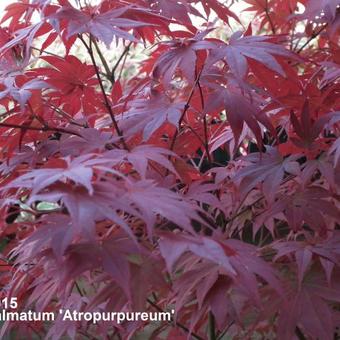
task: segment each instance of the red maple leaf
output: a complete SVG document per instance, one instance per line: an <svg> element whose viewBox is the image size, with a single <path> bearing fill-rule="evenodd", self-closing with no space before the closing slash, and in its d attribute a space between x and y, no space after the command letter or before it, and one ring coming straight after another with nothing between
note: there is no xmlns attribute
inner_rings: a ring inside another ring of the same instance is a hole
<svg viewBox="0 0 340 340"><path fill-rule="evenodd" d="M228 44L221 44L218 49L215 50L213 56L212 55L213 60L224 59L227 63L231 71L237 78L242 79L247 75L248 65L248 58L264 65L271 70L285 77L285 72L277 58L280 57L284 57L287 59L298 59L292 52L286 49L283 45L279 44L283 39L277 36L242 36L242 32L240 31L233 34L230 39Z"/></svg>

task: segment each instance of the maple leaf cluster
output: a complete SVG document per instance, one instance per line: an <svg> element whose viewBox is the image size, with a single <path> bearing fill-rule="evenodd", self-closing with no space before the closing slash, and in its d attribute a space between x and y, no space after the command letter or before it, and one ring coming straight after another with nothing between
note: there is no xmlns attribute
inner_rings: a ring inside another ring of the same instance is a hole
<svg viewBox="0 0 340 340"><path fill-rule="evenodd" d="M340 52L340 0L251 0L222 2L217 0L102 0L97 2L60 0L20 0L11 2L2 16L0 30L0 275L1 297L18 297L18 310L53 311L69 308L84 312L159 311L176 310L171 322L65 322L58 318L54 323L5 321L0 337L93 338L128 339L136 336L153 339L236 339L257 338L330 340L336 337L340 321ZM255 19L245 23L236 11L239 4ZM143 58L133 60L135 53L143 53Z"/></svg>

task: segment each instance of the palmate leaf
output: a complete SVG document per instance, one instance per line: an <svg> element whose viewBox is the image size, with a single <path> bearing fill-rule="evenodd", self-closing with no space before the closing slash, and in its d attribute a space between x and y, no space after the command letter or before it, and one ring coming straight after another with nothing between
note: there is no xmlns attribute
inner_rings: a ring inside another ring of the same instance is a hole
<svg viewBox="0 0 340 340"><path fill-rule="evenodd" d="M311 149L316 146L314 143L326 126L327 123L331 121L334 116L336 117L337 112L331 112L318 117L318 119L313 119L313 112L311 112L310 105L307 99L302 108L299 120L293 110L290 114L290 119L295 132L297 136L291 136L291 141L297 146L301 148L307 148Z"/></svg>
<svg viewBox="0 0 340 340"><path fill-rule="evenodd" d="M41 56L40 59L41 59L53 67L42 67L34 69L34 74L37 76L44 77L45 81L49 83L54 90L48 93L49 97L57 100L62 105L67 104L70 111L77 113L82 108L86 108L86 104L95 104L97 100L97 94L95 88L99 83L95 77L95 70L93 66L81 62L77 57L69 55L64 58L60 58L53 56Z"/></svg>
<svg viewBox="0 0 340 340"><path fill-rule="evenodd" d="M305 188L298 186L295 189L292 194L282 194L278 195L277 200L266 209L257 219L257 224L261 225L270 217L279 216L283 213L287 221L289 226L293 231L297 231L301 230L304 223L305 223L311 228L320 233L325 233L328 228L332 229L331 225L339 219L339 208L332 201L332 195L325 188L313 185Z"/></svg>
<svg viewBox="0 0 340 340"><path fill-rule="evenodd" d="M9 164L3 164L0 168L5 174L22 163L32 161L33 164L42 157L47 157L59 152L64 155L65 158L52 161L48 163L45 168L37 169L33 173L24 175L14 182L12 187L17 187L21 185L31 188L35 187L35 193L54 183L68 178L77 183L82 184L89 189L91 184L91 176L82 179L81 169L85 167L89 170L92 168L114 172L113 166L121 166L130 163L141 176L145 177L150 161L157 163L176 175L177 174L172 164L167 157L171 156L176 158L175 154L169 150L163 148L151 146L138 146L129 151L125 150L113 150L107 151L105 145L115 141L111 133L98 133L98 130L92 129L87 129L81 132L81 136L68 136L59 143L55 141L49 141L41 145L41 148L34 150L38 152L34 159L29 160L28 158L33 156L33 150L28 147L25 150L25 154L13 158ZM95 154L96 150L106 150L101 154ZM81 151L87 156L77 157ZM48 176L53 173L57 176L52 178ZM79 170L79 178L75 176ZM115 174L119 176L120 174L118 170ZM89 182L84 181L88 178ZM72 170L70 173L67 169Z"/></svg>
<svg viewBox="0 0 340 340"><path fill-rule="evenodd" d="M116 225L121 227L130 237L134 238L133 233L128 224L123 217L119 210L135 215L139 216L136 210L128 205L124 206L125 202L118 202L118 196L122 190L107 183L105 186L96 185L92 186L94 191L90 196L87 191L82 188L77 188L73 189L63 185L58 185L59 189L55 189L51 192L44 192L30 196L29 204L39 201L52 202L56 203L60 202L65 206L72 220L72 227L74 230L74 234L81 235L83 238L93 240L95 239L95 230L96 222L105 219L109 220ZM115 194L116 200L111 203L110 196L112 200Z"/></svg>
<svg viewBox="0 0 340 340"><path fill-rule="evenodd" d="M112 164L116 165L119 164L130 163L136 171L140 174L142 178L145 178L147 172L148 164L152 161L161 165L172 173L178 175L174 167L168 158L171 156L177 159L177 155L169 150L163 148L146 145L140 145L129 151L125 150L114 150L108 151L103 154L103 157L109 160L112 159Z"/></svg>
<svg viewBox="0 0 340 340"><path fill-rule="evenodd" d="M55 152L59 152L65 157L69 156L76 157L81 153L86 153L98 156L98 166L107 167L115 167L123 172L130 171L137 171L142 178L146 177L152 162L163 167L173 174L178 175L169 157L178 158L175 153L167 149L150 145L139 145L130 150L115 149L107 150L107 146L120 140L109 132L100 132L96 129L88 128L89 129L79 131L79 135L66 136L58 143L54 143L50 142L51 145L45 145L44 148L48 150L48 146ZM7 167L0 167L0 170ZM90 163L95 165L95 161Z"/></svg>
<svg viewBox="0 0 340 340"><path fill-rule="evenodd" d="M4 84L6 87L5 91L0 92L0 99L7 97L12 97L20 106L23 112L25 105L32 96L32 90L39 90L51 88L51 86L46 82L42 80L36 79L29 80L21 86L17 86L15 77L9 77L5 79Z"/></svg>
<svg viewBox="0 0 340 340"><path fill-rule="evenodd" d="M321 81L321 87L324 87L334 82L338 79L340 78L340 66L337 64L333 62L326 62L328 61L322 63L323 67L324 65L325 71L323 77Z"/></svg>
<svg viewBox="0 0 340 340"><path fill-rule="evenodd" d="M236 21L240 22L238 16L227 6L217 0L205 0L201 1L197 0L148 0L151 4L151 8L157 10L159 13L168 18L177 20L180 23L186 25L189 29L193 30L192 20L189 15L194 16L201 18L208 19L213 11L219 18L229 24L229 19L232 18ZM204 10L205 14L196 7L199 2Z"/></svg>
<svg viewBox="0 0 340 340"><path fill-rule="evenodd" d="M93 172L91 159L94 155L88 154L79 157L73 160L67 157L64 161L56 162L56 166L52 168L38 169L23 175L11 182L8 188L18 188L22 187L31 188L33 194L37 193L49 186L61 180L69 179L84 186L91 195L93 192L93 188L91 182ZM95 163L101 163L98 159Z"/></svg>
<svg viewBox="0 0 340 340"><path fill-rule="evenodd" d="M332 162L323 155L318 158L320 159L312 160L308 160L303 166L303 170L301 175L301 179L302 179L304 184L309 182L312 178L316 171L318 171L327 181L331 188L335 189L336 188L335 179L336 167L333 167L333 166Z"/></svg>
<svg viewBox="0 0 340 340"><path fill-rule="evenodd" d="M188 304L192 310L191 311L195 316L191 321L191 330L195 325L201 316L209 309L213 312L219 327L230 322L240 322L237 318L241 313L242 305L233 306L234 302L227 293L234 289L245 299L250 300L259 306L260 302L258 290L260 285L256 277L260 277L265 281L280 295L281 289L280 284L274 270L256 255L256 248L237 240L220 240L203 237L195 237L162 233L160 243L160 251L167 265L168 271L173 274L175 282L173 299L176 303L176 311L180 312Z"/></svg>
<svg viewBox="0 0 340 340"><path fill-rule="evenodd" d="M190 4L190 1L184 0L186 1L170 0L151 0L152 8L158 12L165 17L171 19L176 19L177 21L185 24L191 26L191 21L189 13L198 16L202 16L196 8Z"/></svg>
<svg viewBox="0 0 340 340"><path fill-rule="evenodd" d="M334 143L329 151L330 154L334 154L334 163L335 165L339 164L340 156L340 138L337 138L337 139Z"/></svg>
<svg viewBox="0 0 340 340"><path fill-rule="evenodd" d="M79 10L70 6L63 6L54 14L49 17L49 19L59 20L59 21L64 19L68 21L68 37L78 34L85 33L89 33L98 39L103 41L108 48L115 37L133 41L137 41L132 34L128 33L125 29L130 29L136 27L140 27L148 24L123 17L121 16L126 13L129 7L124 7L107 11L103 13L95 13L97 12L88 13Z"/></svg>
<svg viewBox="0 0 340 340"><path fill-rule="evenodd" d="M298 270L298 283L301 285L305 274L310 268L315 259L319 259L320 263L324 270L328 282L331 282L332 278L332 273L335 266L339 266L340 257L339 244L340 237L338 231L334 231L329 238L323 239L316 237L307 239L307 240L299 242L288 241L284 242L277 242L273 244L273 248L278 251L274 259L274 261L283 259L290 254L294 254Z"/></svg>
<svg viewBox="0 0 340 340"><path fill-rule="evenodd" d="M236 32L231 37L228 44L221 44L218 48L213 51L212 59L215 60L224 59L227 63L232 73L239 79L243 79L247 75L248 67L248 58L260 63L264 65L271 70L285 77L286 75L282 67L276 57L284 57L287 59L299 60L299 58L280 44L284 37L274 36L242 36L242 32Z"/></svg>
<svg viewBox="0 0 340 340"><path fill-rule="evenodd" d="M338 283L335 279L330 286L323 277L322 273L315 271L308 274L305 278L300 289L291 282L286 282L286 287L285 292L287 299L278 303L279 312L278 327L278 336L284 340L292 339L296 331L297 325L303 333L313 338L331 340L337 324L338 313L333 310L330 301L340 302L339 287Z"/></svg>
<svg viewBox="0 0 340 340"><path fill-rule="evenodd" d="M23 43L25 43L25 48L26 56L30 56L30 49L32 45L34 40L38 34L39 31L46 28L46 25L44 21L41 21L41 22L22 28L19 29L14 32L14 38L9 41L0 47L0 56L1 56L13 48Z"/></svg>
<svg viewBox="0 0 340 340"><path fill-rule="evenodd" d="M237 183L239 183L239 188L241 196L243 197L247 194L260 183L262 183L262 190L267 200L271 203L273 202L278 189L286 173L296 175L300 175L300 166L297 160L300 156L296 155L285 158L282 157L277 148L267 148L266 153L253 153L243 158L243 159L247 164L247 166L239 171L233 179Z"/></svg>
<svg viewBox="0 0 340 340"><path fill-rule="evenodd" d="M10 50L5 53L2 54L0 60L0 73L1 77L12 73L12 74L20 70L22 70L26 67L29 62L28 57L26 57L22 60L19 62L17 55ZM11 40L11 36L7 30L1 27L0 28L0 47L4 46L7 42Z"/></svg>
<svg viewBox="0 0 340 340"><path fill-rule="evenodd" d="M103 270L117 285L124 293L127 299L131 299L130 276L133 254L137 257L143 252L142 248L137 246L131 239L124 234L116 230L110 238L100 243L96 243L83 241L79 241L74 245L70 240L65 248L63 253L57 254L56 258L53 253L55 245L54 242L61 241L56 238L57 233L44 227L39 229L29 238L25 242L15 249L13 256L20 255L23 262L16 262L19 267L24 266L24 261L28 261L32 262L39 260L49 265L48 273L50 282L37 278L32 285L34 288L30 303L37 300L38 304L48 304L41 300L39 293L47 285L53 290L53 278L60 277L65 286L80 276L92 270ZM58 216L54 216L49 222L57 229L60 235L67 228L73 230L67 223L64 228L57 220ZM54 235L50 242L43 244L43 232ZM64 218L59 222L67 222ZM90 255L90 259L85 255Z"/></svg>
<svg viewBox="0 0 340 340"><path fill-rule="evenodd" d="M337 18L338 9L340 5L340 0L308 0L305 5L305 11L301 14L295 16L301 20L307 19L311 22L314 22L320 24L329 24L331 27L331 32L335 32L339 26L339 20L335 19Z"/></svg>
<svg viewBox="0 0 340 340"><path fill-rule="evenodd" d="M23 241L21 245L16 248L12 253L12 257L14 258L20 255L21 261L33 261L41 251L47 248L52 249L55 256L60 261L65 252L66 248L72 243L76 235L75 231L72 227L72 223L69 217L55 213L57 214L42 217L39 221L38 225L39 225L38 229Z"/></svg>
<svg viewBox="0 0 340 340"><path fill-rule="evenodd" d="M280 285L273 270L262 260L256 256L256 247L237 240L229 239L223 240L219 240L203 237L196 237L162 233L160 243L160 247L161 253L167 264L168 271L172 273L176 267L176 263L180 259L182 255L188 252L193 254L197 257L211 262L219 266L225 271L226 275L230 277L235 284L246 285L251 292L256 292L257 288L257 284L254 274L258 275L280 292Z"/></svg>
<svg viewBox="0 0 340 340"><path fill-rule="evenodd" d="M130 109L119 118L121 122L120 125L123 131L129 136L141 131L143 132L143 140L147 142L154 132L167 122L173 125L177 128L182 113L184 109L185 103L184 101L180 99L173 101L166 95L155 90L152 90L149 98L137 98L129 103Z"/></svg>
<svg viewBox="0 0 340 340"><path fill-rule="evenodd" d="M195 3L201 2L208 19L211 14L211 11L215 12L218 17L222 20L228 24L229 24L229 19L232 18L237 22L241 22L238 16L230 9L230 6L227 6L217 0L205 0L201 1L195 0L190 0Z"/></svg>
<svg viewBox="0 0 340 340"><path fill-rule="evenodd" d="M157 186L153 180L127 181L117 180L111 181L91 183L91 192L82 187L74 187L61 183L47 190L42 190L38 193L36 189L31 195L27 203L30 204L39 201L58 203L64 204L72 219L72 226L75 230L74 233L91 240L95 239L95 228L96 222L106 219L119 226L132 238L135 239L133 232L122 212L140 219L145 223L148 235L151 237L157 221L162 217L170 221L189 232L194 232L191 223L194 219L202 224L206 224L203 219L199 216L198 211L203 211L193 203L194 202L179 193L175 193L168 189ZM44 182L45 186L50 185L55 178L52 177L50 183ZM63 174L58 174L59 179ZM183 206L186 210L183 214ZM48 178L51 173L47 173Z"/></svg>
<svg viewBox="0 0 340 340"><path fill-rule="evenodd" d="M261 20L261 29L265 27L273 33L276 33L277 28L284 28L287 24L287 17L291 15L293 9L297 7L299 0L289 0L288 2L285 0L245 0L245 3L249 6L243 11L255 12L254 15ZM269 16L266 14L270 12Z"/></svg>
<svg viewBox="0 0 340 340"><path fill-rule="evenodd" d="M260 106L259 98L255 94L250 98L242 94L241 90L237 87L229 86L228 88L222 87L217 87L213 93L209 98L205 107L204 113L208 114L225 110L227 115L227 120L232 130L235 141L235 149L239 146L240 138L244 124L247 125L254 135L259 146L262 147L262 141L263 129L260 124L260 123L271 132L275 137L276 133L275 129L270 120Z"/></svg>
<svg viewBox="0 0 340 340"><path fill-rule="evenodd" d="M193 36L189 38L169 41L170 42L163 42L162 45L167 45L170 47L167 51L162 53L154 65L153 76L158 79L162 77L165 86L169 87L171 80L179 69L188 82L192 84L195 79L195 74L197 59L197 52L201 50L207 50L215 48L216 44L203 38L213 30L209 29L202 32L198 32Z"/></svg>

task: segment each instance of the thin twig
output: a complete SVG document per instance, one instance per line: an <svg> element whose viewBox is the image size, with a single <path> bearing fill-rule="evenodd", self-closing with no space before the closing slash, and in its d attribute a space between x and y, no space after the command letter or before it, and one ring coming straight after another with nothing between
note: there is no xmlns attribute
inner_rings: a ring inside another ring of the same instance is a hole
<svg viewBox="0 0 340 340"><path fill-rule="evenodd" d="M129 51L132 44L132 42L130 42L125 48L123 52L118 59L112 69L111 74L111 79L113 80L113 84L115 81L115 73L120 63L124 57L125 56L126 56Z"/></svg>
<svg viewBox="0 0 340 340"><path fill-rule="evenodd" d="M311 35L311 36L299 49L296 53L298 54L301 53L302 50L313 40L321 34L319 33L322 33L327 26L328 25L324 25L319 31Z"/></svg>
<svg viewBox="0 0 340 340"><path fill-rule="evenodd" d="M105 58L102 53L96 40L91 37L91 39L96 49L97 53L100 58L103 65L106 73L105 75L110 82L113 83L114 81L113 77L112 79L112 74L110 70L109 66Z"/></svg>
<svg viewBox="0 0 340 340"><path fill-rule="evenodd" d="M83 37L79 34L79 38L82 42L86 48L89 54L93 64L101 90L104 100L105 105L107 109L113 123L115 129L124 147L124 148L128 150L128 146L127 146L121 130L120 129L118 125L113 112L104 87L103 82L100 75L98 66L95 59L92 48L91 46L87 44ZM91 39L90 42L91 44Z"/></svg>
<svg viewBox="0 0 340 340"><path fill-rule="evenodd" d="M30 48L33 50L35 50L39 52L41 53L39 54L45 53L45 54L59 58L60 58L60 55L55 54L55 53L40 49L40 48L35 47L31 46Z"/></svg>
<svg viewBox="0 0 340 340"><path fill-rule="evenodd" d="M193 85L182 113L178 123L178 129L176 129L176 131L174 135L170 146L170 150L173 150L175 145L176 139L178 135L181 124L184 118L186 113L190 107L190 103L194 94L195 90L196 87L198 83L203 70L203 66L202 68L197 76L195 81Z"/></svg>
<svg viewBox="0 0 340 340"><path fill-rule="evenodd" d="M79 294L83 297L84 295L80 288L79 284L75 281L74 284Z"/></svg>
<svg viewBox="0 0 340 340"><path fill-rule="evenodd" d="M255 205L265 198L264 195L262 195L257 199L250 205L249 205L240 211L239 210L240 206L237 210L239 212L236 212L235 214L225 221L225 225L224 230L226 230L226 226L231 222L244 213L249 210ZM287 183L287 182L295 177L294 175L289 175L283 180L281 184ZM247 193L247 194L248 195L250 192ZM244 202L245 198L243 201Z"/></svg>
<svg viewBox="0 0 340 340"><path fill-rule="evenodd" d="M194 338L198 340L204 340L203 338L196 334L192 332L185 326L180 323L176 322L172 319L171 324L180 328L191 335ZM160 312L163 312L164 314L164 310L161 308L155 303L150 299L147 299L147 301L149 304Z"/></svg>
<svg viewBox="0 0 340 340"><path fill-rule="evenodd" d="M192 128L194 127L191 127L189 123L188 124L184 118L183 122L184 121L185 124L186 122L187 127L197 138L201 143L203 145L204 145L204 141L200 135Z"/></svg>
<svg viewBox="0 0 340 340"><path fill-rule="evenodd" d="M83 137L81 135L76 132L72 131L62 128L56 128L48 126L37 127L31 126L20 125L2 122L0 123L0 127L16 128L18 129L25 130L29 130L45 132L47 131L63 133L74 135L81 137Z"/></svg>
<svg viewBox="0 0 340 340"><path fill-rule="evenodd" d="M209 151L208 134L208 133L207 114L204 113L203 117L204 135L204 145L203 143L206 152L209 163L212 164L212 161L211 156ZM197 82L197 83L199 90L201 102L202 110L204 112L205 105L202 87L201 88L200 81Z"/></svg>
<svg viewBox="0 0 340 340"><path fill-rule="evenodd" d="M216 333L215 324L215 320L214 316L210 310L208 320L208 324L209 340L217 340Z"/></svg>
<svg viewBox="0 0 340 340"><path fill-rule="evenodd" d="M271 28L272 32L275 36L276 33L276 30L272 20L269 13L268 0L266 0L265 11L267 17Z"/></svg>
<svg viewBox="0 0 340 340"><path fill-rule="evenodd" d="M53 104L46 101L44 101L44 104L50 108L61 116L68 119L70 124L71 124L84 128L88 128L88 127L87 123L83 124L79 123L73 119L73 117L63 110Z"/></svg>
<svg viewBox="0 0 340 340"><path fill-rule="evenodd" d="M297 336L299 340L306 340L306 338L298 326L296 326L295 333Z"/></svg>
<svg viewBox="0 0 340 340"><path fill-rule="evenodd" d="M231 321L227 327L223 330L221 334L219 334L219 337L218 335L217 340L221 340L228 331L230 328L234 323L234 321Z"/></svg>

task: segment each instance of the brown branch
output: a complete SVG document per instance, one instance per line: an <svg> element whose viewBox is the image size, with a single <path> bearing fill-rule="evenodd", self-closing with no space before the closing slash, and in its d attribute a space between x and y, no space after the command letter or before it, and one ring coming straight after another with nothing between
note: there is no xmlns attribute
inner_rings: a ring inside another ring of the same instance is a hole
<svg viewBox="0 0 340 340"><path fill-rule="evenodd" d="M92 61L101 90L104 100L105 105L107 109L113 123L115 129L124 147L124 148L128 150L128 146L127 146L124 138L122 132L119 127L116 120L106 93L105 90L102 79L101 78L98 66L95 59L91 45L90 45L89 46L81 35L77 35L82 42L86 48L89 54ZM90 44L91 44L91 40L90 39Z"/></svg>
<svg viewBox="0 0 340 340"><path fill-rule="evenodd" d="M313 40L321 34L319 33L321 33L326 29L327 25L324 25L320 30L315 33L313 33L309 39L302 45L296 53L300 54L302 50Z"/></svg>
<svg viewBox="0 0 340 340"><path fill-rule="evenodd" d="M60 58L60 55L55 54L55 53L44 50L41 49L33 46L29 47L33 50L35 50L39 52L41 53L39 54L45 53L45 54L59 58Z"/></svg>
<svg viewBox="0 0 340 340"><path fill-rule="evenodd" d="M176 131L174 135L170 146L170 150L173 150L174 148L175 143L178 136L179 130L182 122L184 118L186 113L190 107L190 103L194 94L195 90L196 87L198 83L203 70L203 66L202 68L197 76L195 81L193 85L189 95L187 101L185 105L181 116L178 123L178 129L176 129Z"/></svg>
<svg viewBox="0 0 340 340"><path fill-rule="evenodd" d="M214 316L211 311L209 313L208 322L209 340L217 340L216 333L215 320Z"/></svg>
<svg viewBox="0 0 340 340"><path fill-rule="evenodd" d="M130 42L125 48L123 52L120 56L115 64L112 69L111 74L111 79L113 80L113 84L115 81L115 73L120 63L124 57L125 56L126 56L129 51L132 44L132 42Z"/></svg>
<svg viewBox="0 0 340 340"><path fill-rule="evenodd" d="M111 74L109 66L108 64L100 49L98 44L96 40L91 37L91 39L96 49L97 53L99 57L100 58L105 70L105 75L110 82L112 83L114 82L114 78L112 76L112 72Z"/></svg>
<svg viewBox="0 0 340 340"><path fill-rule="evenodd" d="M272 20L269 13L268 0L266 0L265 12L271 28L272 32L275 36L276 33L276 30Z"/></svg>
<svg viewBox="0 0 340 340"><path fill-rule="evenodd" d="M187 123L185 119L183 120L185 124L186 123L187 127L197 138L202 144L203 146L205 142L199 134L192 128L188 122Z"/></svg>
<svg viewBox="0 0 340 340"><path fill-rule="evenodd" d="M62 128L57 128L51 127L47 125L46 126L38 127L29 126L13 124L9 123L1 122L0 125L0 127L16 128L18 129L25 130L29 130L45 132L48 131L60 133L64 133L79 136L77 137L82 137L81 135L74 131L69 130Z"/></svg>
<svg viewBox="0 0 340 340"><path fill-rule="evenodd" d="M66 112L61 109L55 105L51 103L47 102L49 101L44 101L44 104L57 113L61 116L68 119L70 124L71 124L84 128L88 128L88 127L87 123L83 124L79 123L73 119L73 117Z"/></svg>
<svg viewBox="0 0 340 340"><path fill-rule="evenodd" d="M207 156L209 162L211 165L212 161L211 156L209 152L208 133L207 115L204 113L203 121L204 131L204 146ZM200 81L197 82L197 83L200 95L202 110L204 112L205 105L202 87L201 88Z"/></svg>

